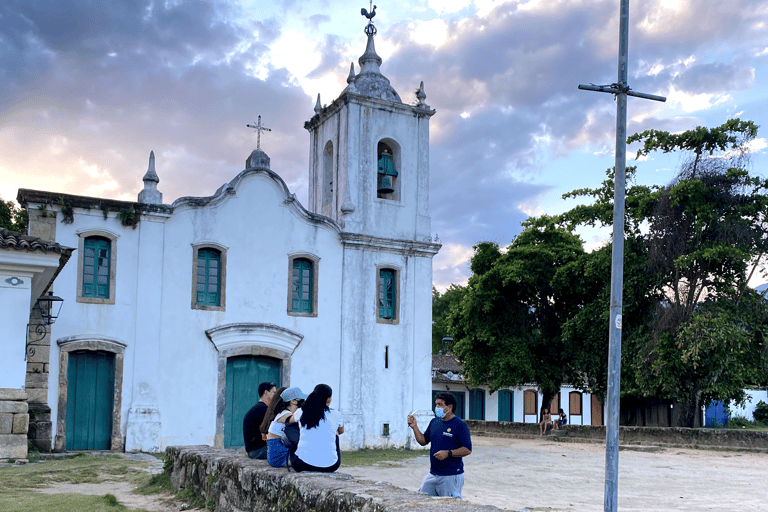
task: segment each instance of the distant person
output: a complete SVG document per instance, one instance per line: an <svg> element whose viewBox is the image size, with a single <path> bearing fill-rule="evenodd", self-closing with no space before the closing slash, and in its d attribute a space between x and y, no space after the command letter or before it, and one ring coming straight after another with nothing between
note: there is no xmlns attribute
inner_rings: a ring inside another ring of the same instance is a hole
<svg viewBox="0 0 768 512"><path fill-rule="evenodd" d="M557 419L555 420L553 424L554 430L559 430L560 426L565 426L567 423L567 416L564 412L562 408L559 409L559 410Z"/></svg>
<svg viewBox="0 0 768 512"><path fill-rule="evenodd" d="M290 450L288 446L288 441L285 431L287 423L295 422L293 415L307 397L298 387L281 387L277 391L271 402L261 426L261 432L267 435L267 461L273 468L287 467Z"/></svg>
<svg viewBox="0 0 768 512"><path fill-rule="evenodd" d="M430 471L423 479L419 492L425 493L432 496L444 496L461 498L464 481L463 457L470 455L472 447L470 433L466 423L454 414L456 407L456 399L451 393L441 392L435 396L435 412L436 418L432 419L424 433L420 431L415 417L410 414L407 418L408 425L412 428L416 441L422 446L431 443L430 450Z"/></svg>
<svg viewBox="0 0 768 512"><path fill-rule="evenodd" d="M546 434L546 430L552 426L552 420L551 415L548 408L544 408L543 411L542 419L539 425L540 429L540 435Z"/></svg>
<svg viewBox="0 0 768 512"><path fill-rule="evenodd" d="M268 382L262 382L258 388L260 399L246 414L243 420L243 437L246 451L251 459L266 459L267 454L266 435L262 436L260 429L269 404L276 391L276 387L274 383Z"/></svg>
<svg viewBox="0 0 768 512"><path fill-rule="evenodd" d="M340 452L338 436L344 433L343 419L340 412L330 408L332 397L332 390L327 384L318 384L307 398L301 408L294 413L295 420L299 423L300 429L299 443L295 455L291 457L290 464L297 472L306 471L333 472L337 470L340 465Z"/></svg>

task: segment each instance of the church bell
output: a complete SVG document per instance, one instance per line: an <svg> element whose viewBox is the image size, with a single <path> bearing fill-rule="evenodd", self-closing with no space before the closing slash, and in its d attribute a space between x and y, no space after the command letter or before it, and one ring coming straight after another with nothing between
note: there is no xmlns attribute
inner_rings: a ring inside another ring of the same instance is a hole
<svg viewBox="0 0 768 512"><path fill-rule="evenodd" d="M393 182L393 178L397 176L397 172L395 169L391 154L385 151L381 156L378 162L378 183L377 192L380 194L388 194L394 192Z"/></svg>

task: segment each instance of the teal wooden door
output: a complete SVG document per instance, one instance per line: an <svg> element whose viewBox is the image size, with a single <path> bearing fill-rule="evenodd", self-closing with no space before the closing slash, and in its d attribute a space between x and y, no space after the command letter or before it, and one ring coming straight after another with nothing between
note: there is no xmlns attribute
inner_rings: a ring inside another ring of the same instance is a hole
<svg viewBox="0 0 768 512"><path fill-rule="evenodd" d="M66 450L110 450L114 392L114 354L100 351L74 351L69 354L67 377L68 381L66 419Z"/></svg>
<svg viewBox="0 0 768 512"><path fill-rule="evenodd" d="M498 390L498 421L505 421L510 422L514 421L514 395L512 391L508 390Z"/></svg>
<svg viewBox="0 0 768 512"><path fill-rule="evenodd" d="M226 370L225 410L224 423L224 447L237 447L244 446L242 430L243 419L248 410L259 401L258 387L261 382L273 382L279 386L280 380L280 361L272 358L256 356L238 356L228 358Z"/></svg>
<svg viewBox="0 0 768 512"><path fill-rule="evenodd" d="M483 389L478 388L469 390L469 419L476 420L485 420L485 394Z"/></svg>

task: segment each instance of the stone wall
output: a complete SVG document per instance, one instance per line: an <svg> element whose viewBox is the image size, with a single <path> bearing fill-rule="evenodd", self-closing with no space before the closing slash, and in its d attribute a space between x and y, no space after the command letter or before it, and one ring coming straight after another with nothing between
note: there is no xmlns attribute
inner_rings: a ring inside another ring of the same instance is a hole
<svg viewBox="0 0 768 512"><path fill-rule="evenodd" d="M620 426L619 431L620 444L629 445L635 444L697 448L716 448L742 450L750 450L768 452L768 432L750 430L666 427L642 427ZM530 423L493 422L473 420L466 420L473 435L508 437L526 437L538 434L538 425ZM568 439L601 442L605 441L605 426L568 425L565 429Z"/></svg>
<svg viewBox="0 0 768 512"><path fill-rule="evenodd" d="M0 461L11 459L20 460L26 460L28 452L27 447L27 434L29 422L27 399L27 393L21 390L2 388L0 392Z"/></svg>
<svg viewBox="0 0 768 512"><path fill-rule="evenodd" d="M30 442L41 452L50 452L52 445L52 428L51 409L48 403L48 390L50 359L51 330L50 326L44 330L44 336L40 337L36 331L36 326L41 324L42 320L38 309L33 309L30 315L28 338L30 342L26 352L27 367L25 383L25 389L28 395L29 411L29 424L28 437ZM56 213L48 210L44 212L35 208L29 208L29 235L52 241L56 239Z"/></svg>
<svg viewBox="0 0 768 512"><path fill-rule="evenodd" d="M355 480L350 476L339 472L330 474L289 472L285 469L273 469L264 461L248 459L244 452L203 446L168 447L166 451L171 469L171 480L176 490L186 489L199 495L218 512L237 512L246 511L283 512L287 510L294 512L346 512L350 511L383 512L407 510L411 512L465 512L476 511L495 512L500 510L495 507L471 505L465 502L451 498L433 498L386 484Z"/></svg>

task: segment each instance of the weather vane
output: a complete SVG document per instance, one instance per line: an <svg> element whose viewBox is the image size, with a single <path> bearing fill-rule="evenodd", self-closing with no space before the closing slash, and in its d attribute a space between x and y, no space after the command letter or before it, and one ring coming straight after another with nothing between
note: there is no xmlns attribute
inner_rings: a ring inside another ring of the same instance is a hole
<svg viewBox="0 0 768 512"><path fill-rule="evenodd" d="M246 126L250 128L252 128L256 130L258 134L257 137L257 150L260 150L260 136L262 131L271 131L271 129L266 127L262 126L261 121L261 117L259 114L257 124L253 125L254 124L247 124Z"/></svg>
<svg viewBox="0 0 768 512"><path fill-rule="evenodd" d="M372 0L370 0L370 12L364 8L361 9L361 14L368 19L368 23L365 28L365 34L371 36L376 35L377 30L373 24L373 18L376 13L375 11L377 6L372 4Z"/></svg>

